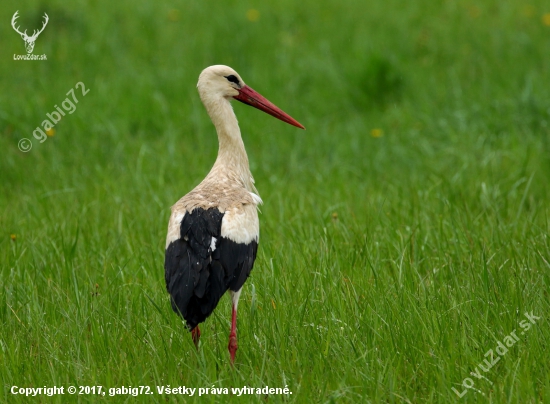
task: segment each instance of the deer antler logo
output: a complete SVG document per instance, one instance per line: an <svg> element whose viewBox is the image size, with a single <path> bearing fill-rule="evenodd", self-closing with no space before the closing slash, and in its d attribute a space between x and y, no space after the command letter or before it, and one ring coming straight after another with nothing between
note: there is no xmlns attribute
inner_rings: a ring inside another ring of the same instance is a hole
<svg viewBox="0 0 550 404"><path fill-rule="evenodd" d="M29 37L26 33L26 29L24 32L19 31L19 28L15 26L16 20L19 16L18 15L18 10L13 16L11 23L14 30L21 35L22 38L25 42L26 51L30 54L34 48L35 42L39 34L43 31L47 24L49 20L48 14L44 13L44 20L42 28L39 30L34 30L33 35Z"/></svg>

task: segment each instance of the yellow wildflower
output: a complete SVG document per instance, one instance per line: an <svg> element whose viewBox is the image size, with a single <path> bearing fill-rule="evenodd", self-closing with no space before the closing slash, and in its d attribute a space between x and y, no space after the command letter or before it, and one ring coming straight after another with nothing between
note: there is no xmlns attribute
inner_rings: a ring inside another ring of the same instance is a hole
<svg viewBox="0 0 550 404"><path fill-rule="evenodd" d="M249 21L254 22L258 21L260 17L260 12L256 9L249 9L246 13L246 17Z"/></svg>
<svg viewBox="0 0 550 404"><path fill-rule="evenodd" d="M372 137L377 138L378 138L384 135L382 130L378 128L373 128L370 133Z"/></svg>

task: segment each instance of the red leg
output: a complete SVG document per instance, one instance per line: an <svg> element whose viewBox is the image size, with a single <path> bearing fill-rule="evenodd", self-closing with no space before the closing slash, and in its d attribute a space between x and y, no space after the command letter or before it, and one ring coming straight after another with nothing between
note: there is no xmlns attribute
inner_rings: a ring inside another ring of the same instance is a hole
<svg viewBox="0 0 550 404"><path fill-rule="evenodd" d="M200 332L199 326L197 325L196 327L191 330L192 338L197 350L199 349Z"/></svg>
<svg viewBox="0 0 550 404"><path fill-rule="evenodd" d="M231 364L233 365L235 359L235 355L238 348L237 342L236 329L236 325L237 311L235 305L233 305L232 314L232 318L231 329L229 337L229 342L228 349L230 354Z"/></svg>

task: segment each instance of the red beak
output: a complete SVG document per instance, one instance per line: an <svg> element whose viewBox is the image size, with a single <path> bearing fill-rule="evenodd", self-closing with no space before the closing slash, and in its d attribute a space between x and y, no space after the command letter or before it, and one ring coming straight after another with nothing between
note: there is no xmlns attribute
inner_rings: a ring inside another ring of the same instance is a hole
<svg viewBox="0 0 550 404"><path fill-rule="evenodd" d="M235 99L265 112L285 122L302 129L305 129L305 127L289 115L283 111L253 89L248 86L245 86L238 90L240 95L234 96Z"/></svg>

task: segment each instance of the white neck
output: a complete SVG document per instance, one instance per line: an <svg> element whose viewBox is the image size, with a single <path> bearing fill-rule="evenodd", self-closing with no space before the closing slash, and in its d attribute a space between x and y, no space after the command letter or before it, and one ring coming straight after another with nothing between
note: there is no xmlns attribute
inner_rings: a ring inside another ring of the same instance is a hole
<svg viewBox="0 0 550 404"><path fill-rule="evenodd" d="M221 176L233 181L239 182L241 186L252 192L257 192L254 186L254 181L249 168L249 162L242 139L238 122L229 100L223 97L218 98L202 100L210 117L216 128L219 141L219 149L216 161L209 175Z"/></svg>

